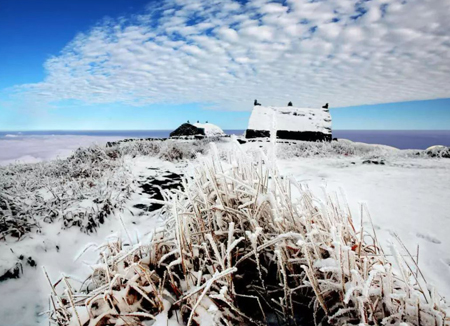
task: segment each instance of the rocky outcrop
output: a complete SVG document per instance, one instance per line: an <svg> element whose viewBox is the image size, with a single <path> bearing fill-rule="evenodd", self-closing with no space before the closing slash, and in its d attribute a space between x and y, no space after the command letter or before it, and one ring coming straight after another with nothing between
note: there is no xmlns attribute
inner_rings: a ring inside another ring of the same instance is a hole
<svg viewBox="0 0 450 326"><path fill-rule="evenodd" d="M205 132L203 128L199 128L191 124L187 123L183 123L182 125L172 132L170 133L170 137L177 137L192 136L196 136L200 135L204 136Z"/></svg>
<svg viewBox="0 0 450 326"><path fill-rule="evenodd" d="M426 154L431 157L437 157L446 158L450 158L450 147L448 147L440 145L435 145L437 146L432 146L426 149Z"/></svg>

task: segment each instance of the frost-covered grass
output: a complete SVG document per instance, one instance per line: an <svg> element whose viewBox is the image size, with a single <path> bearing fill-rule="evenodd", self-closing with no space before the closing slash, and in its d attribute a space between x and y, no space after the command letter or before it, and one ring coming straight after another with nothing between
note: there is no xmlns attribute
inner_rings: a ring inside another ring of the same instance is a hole
<svg viewBox="0 0 450 326"><path fill-rule="evenodd" d="M128 172L122 168L121 161L107 156L103 148L97 147L77 150L72 156L66 159L34 164L13 164L0 168L0 228L2 237L12 236L18 238L33 230L39 231L43 223L51 223L59 220L63 228L76 226L85 232L92 232L100 225L113 209L119 209L130 192L130 185Z"/></svg>
<svg viewBox="0 0 450 326"><path fill-rule="evenodd" d="M172 162L187 159L192 159L199 153L203 153L208 140L191 142L175 141L135 141L119 144L112 147L94 146L78 149L69 158L33 164L11 164L0 168L0 240L9 237L20 238L25 234L32 231L39 231L43 224L58 221L64 229L75 226L88 233L93 232L101 225L111 212L123 209L123 204L133 190L133 180L124 163L124 159L128 156L155 156Z"/></svg>
<svg viewBox="0 0 450 326"><path fill-rule="evenodd" d="M340 139L339 141L325 142L307 142L299 141L287 143L281 142L277 145L277 156L281 159L286 159L294 157L315 157L313 156L324 157L354 156L363 157L386 157L390 156L403 157L427 157L426 152L421 150L400 150L389 146L368 144L349 141L350 140Z"/></svg>
<svg viewBox="0 0 450 326"><path fill-rule="evenodd" d="M194 158L199 154L205 153L206 146L209 142L217 140L217 138L207 138L200 140L173 140L171 139L163 141L154 141L138 140L120 143L106 149L106 151L112 155L119 157L127 155L133 156L146 155L156 156L164 160L175 162L185 159L189 160Z"/></svg>
<svg viewBox="0 0 450 326"><path fill-rule="evenodd" d="M152 325L148 321L155 320L155 325L179 324L196 325L277 324L392 325L450 325L446 312L448 307L434 290L428 287L412 256L403 257L393 246L395 266L386 257L373 230L356 230L349 208L331 194L323 201L292 179L282 177L269 159L261 152L260 160L248 157L238 145L225 161L220 159L216 150L196 168L191 178L184 179L184 190L166 194L165 226L155 231L151 239L133 240L130 235L126 240L106 244L99 248L100 256L89 278L80 286L74 287L75 282L65 276L52 284L50 320L59 325ZM363 211L361 219L370 217Z"/></svg>

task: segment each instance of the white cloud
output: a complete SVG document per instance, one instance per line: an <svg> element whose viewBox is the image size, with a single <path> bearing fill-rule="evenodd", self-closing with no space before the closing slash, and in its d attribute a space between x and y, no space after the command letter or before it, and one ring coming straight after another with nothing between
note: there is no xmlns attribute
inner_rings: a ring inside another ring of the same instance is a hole
<svg viewBox="0 0 450 326"><path fill-rule="evenodd" d="M288 9L288 8L278 3L270 3L263 6L260 11L263 13L274 14L278 14L286 12Z"/></svg>
<svg viewBox="0 0 450 326"><path fill-rule="evenodd" d="M218 33L219 37L229 42L237 42L239 38L238 33L233 29L226 27L222 27L217 30L217 35Z"/></svg>
<svg viewBox="0 0 450 326"><path fill-rule="evenodd" d="M284 5L266 0L250 0L244 5L232 0L219 1L203 0L193 3L189 0L167 0L158 8L150 7L145 14L105 21L85 33L80 34L62 50L61 54L50 59L44 64L48 76L40 83L20 85L14 89L20 96L32 99L38 103L75 99L91 103L106 103L121 102L134 105L157 103L203 103L226 109L250 109L254 97L266 104L284 104L291 100L297 105L317 106L329 101L332 107L446 97L450 97L450 22L447 15L450 10L450 3L445 0L424 1L420 0L378 0L356 2L352 0L325 0L318 2L303 0L288 0Z"/></svg>
<svg viewBox="0 0 450 326"><path fill-rule="evenodd" d="M247 26L249 27L242 28L240 32L243 35L250 38L253 38L260 41L266 41L271 42L275 41L274 36L273 30L271 27L267 26Z"/></svg>

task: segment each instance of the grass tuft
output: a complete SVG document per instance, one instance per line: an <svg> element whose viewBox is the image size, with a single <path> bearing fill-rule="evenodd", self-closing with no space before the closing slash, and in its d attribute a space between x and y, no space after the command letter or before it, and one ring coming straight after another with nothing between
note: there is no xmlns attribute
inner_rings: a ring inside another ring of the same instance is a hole
<svg viewBox="0 0 450 326"><path fill-rule="evenodd" d="M221 159L214 145L210 156L202 158L191 177L184 180L184 190L166 194L165 226L155 231L151 239L132 244L121 240L106 244L101 249L98 263L93 268L93 272L77 291L66 277L51 284L53 309L49 313L50 320L58 325L140 325L148 320L164 321L164 326L168 319L185 325L235 325L239 324L276 325L450 325L446 304L415 270L416 266L392 248L395 264L388 260L374 234L355 228L348 206L329 195L323 201L294 180L281 176L263 153L258 160L248 157L237 144L235 150L228 152L227 159ZM54 283L65 289L58 292Z"/></svg>

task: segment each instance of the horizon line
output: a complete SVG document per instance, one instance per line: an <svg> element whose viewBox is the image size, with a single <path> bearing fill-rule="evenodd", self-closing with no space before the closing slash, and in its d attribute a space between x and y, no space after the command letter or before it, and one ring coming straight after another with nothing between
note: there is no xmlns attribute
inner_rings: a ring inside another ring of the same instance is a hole
<svg viewBox="0 0 450 326"><path fill-rule="evenodd" d="M45 132L43 131L49 132L51 131L60 132L77 131L75 132L88 131L172 131L176 129L177 128L173 129L40 129L18 130L0 130L0 132ZM333 131L450 131L450 127L449 129L333 129ZM221 130L229 130L244 131L247 129L236 129L224 128Z"/></svg>

